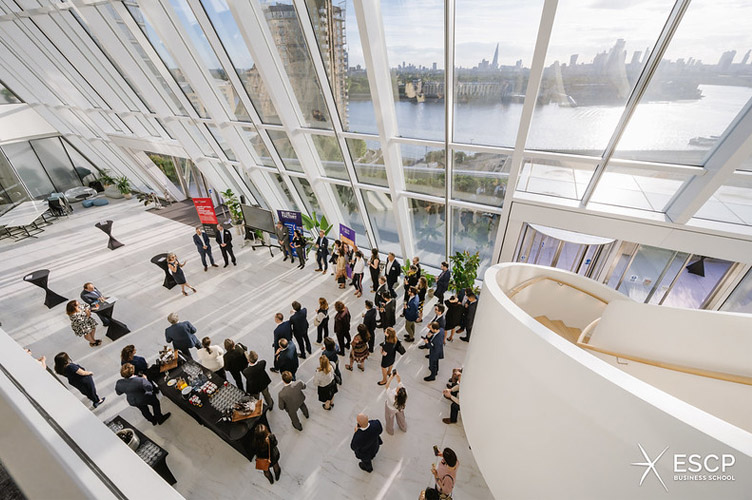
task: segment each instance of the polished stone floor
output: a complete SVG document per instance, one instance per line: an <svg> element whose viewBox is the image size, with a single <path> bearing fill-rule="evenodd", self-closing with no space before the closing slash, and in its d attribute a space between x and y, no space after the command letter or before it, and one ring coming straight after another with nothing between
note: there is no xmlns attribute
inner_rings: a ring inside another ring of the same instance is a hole
<svg viewBox="0 0 752 500"><path fill-rule="evenodd" d="M131 342L150 362L163 345L167 314L174 311L197 327L199 337L210 335L219 345L225 337L241 341L269 361L275 311L289 315L291 301L298 300L309 310L310 325L319 295L331 302L344 299L355 321L364 309L363 300L352 295L352 288L339 291L332 277L314 273L311 263L302 271L282 260L278 250L272 259L266 249L252 251L250 247L236 246L237 267L203 269L191 238L194 229L148 212L134 200L122 200L105 207L82 209L79 204L71 217L56 221L35 239L14 242L7 239L0 241L0 323L19 344L50 360L61 350L94 374L99 394L108 400L95 412L102 421L121 414L169 452L167 462L179 482L174 486L185 497L194 499L247 497L313 499L415 499L424 487L431 484L432 445L453 448L461 461L454 498L492 499L474 460L461 423L447 426L440 420L449 415L449 406L440 393L453 367L463 364L467 345L457 341L447 345L437 381L423 382L428 367L422 351L412 345L396 365L409 394L407 408L408 432L382 436L384 442L370 475L360 470L349 445L358 412L383 420L384 392L376 383L381 377L378 359L368 359L364 373L343 371L344 381L331 412L322 410L311 382L317 361L313 356L301 364L297 377L309 383L306 393L312 418L303 421L303 432L293 429L286 414L276 409L270 415L270 424L280 443L282 476L273 486L242 456L163 397L163 410L172 411L173 417L163 426L153 427L115 391L121 348ZM26 273L40 269L50 269L49 288L62 295L77 299L83 283L91 280L104 294L118 296L114 317L128 324L132 332L114 343L105 337L102 347L94 349L73 334L62 304L50 310L43 306L43 291L21 279ZM196 295L182 296L178 287L168 290L162 286L163 272L148 261L153 255L173 250L181 260L189 260L184 269L189 282L199 290ZM107 237L93 224L104 219L114 220L113 236L126 245L114 251L107 250ZM271 391L275 399L282 381L274 374ZM399 334L403 333L403 320L398 321ZM220 252L214 247L214 256L221 260Z"/></svg>

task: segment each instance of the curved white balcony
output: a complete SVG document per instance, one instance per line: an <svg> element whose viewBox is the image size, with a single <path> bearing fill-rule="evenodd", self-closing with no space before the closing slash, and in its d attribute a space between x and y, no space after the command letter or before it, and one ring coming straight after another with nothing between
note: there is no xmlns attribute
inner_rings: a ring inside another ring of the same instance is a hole
<svg viewBox="0 0 752 500"><path fill-rule="evenodd" d="M476 460L495 498L575 498L579 499L694 498L748 498L752 488L752 316L639 304L595 281L561 270L524 264L500 264L487 269L463 376L461 396L462 420ZM655 461L654 471L636 463Z"/></svg>

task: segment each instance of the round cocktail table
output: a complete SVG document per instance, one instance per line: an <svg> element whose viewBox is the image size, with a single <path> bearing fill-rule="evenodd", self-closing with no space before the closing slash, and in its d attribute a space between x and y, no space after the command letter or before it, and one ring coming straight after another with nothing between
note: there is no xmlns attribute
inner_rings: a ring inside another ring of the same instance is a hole
<svg viewBox="0 0 752 500"><path fill-rule="evenodd" d="M95 226L107 234L109 238L108 244L108 248L112 250L116 249L120 247L124 246L124 244L115 239L111 234L113 220L99 221Z"/></svg>
<svg viewBox="0 0 752 500"><path fill-rule="evenodd" d="M48 279L50 271L46 269L38 270L24 276L23 280L31 283L45 290L45 300L44 304L50 309L63 302L68 301L68 299L52 291L48 287Z"/></svg>

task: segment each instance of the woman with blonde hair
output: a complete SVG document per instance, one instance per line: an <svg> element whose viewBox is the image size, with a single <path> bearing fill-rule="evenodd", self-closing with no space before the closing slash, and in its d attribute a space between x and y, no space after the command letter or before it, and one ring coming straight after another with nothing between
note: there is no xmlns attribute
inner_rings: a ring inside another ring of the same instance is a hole
<svg viewBox="0 0 752 500"><path fill-rule="evenodd" d="M327 356L322 354L319 359L319 367L315 372L313 381L318 390L318 400L323 403L322 407L328 411L334 406L332 401L334 396L338 391L333 368Z"/></svg>
<svg viewBox="0 0 752 500"><path fill-rule="evenodd" d="M338 255L336 263L335 274L335 278L339 285L339 289L344 289L347 276L347 263L346 250L342 247L345 245L340 245L340 247L337 251L338 251Z"/></svg>
<svg viewBox="0 0 752 500"><path fill-rule="evenodd" d="M187 286L195 293L198 291L187 282L182 267L184 267L187 261L180 263L174 253L170 252L167 256L167 262L169 270L173 277L176 283L180 285L183 295L187 296L188 295L184 288Z"/></svg>
<svg viewBox="0 0 752 500"><path fill-rule="evenodd" d="M97 321L91 316L91 310L88 304L82 304L75 300L71 300L66 307L66 313L69 317L73 332L78 336L86 339L91 347L95 347L101 345L102 341L95 338L96 328L98 325Z"/></svg>

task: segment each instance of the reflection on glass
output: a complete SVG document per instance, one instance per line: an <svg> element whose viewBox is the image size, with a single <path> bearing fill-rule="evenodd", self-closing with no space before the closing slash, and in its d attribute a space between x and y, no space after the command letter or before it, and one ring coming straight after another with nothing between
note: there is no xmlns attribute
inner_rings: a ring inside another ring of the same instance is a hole
<svg viewBox="0 0 752 500"><path fill-rule="evenodd" d="M274 161L273 161L269 152L260 136L254 127L242 127L241 131L245 138L251 145L260 159L263 166L275 167Z"/></svg>
<svg viewBox="0 0 752 500"><path fill-rule="evenodd" d="M241 101L220 62L217 57L190 7L184 0L170 0L170 3L187 33L203 64L204 68L208 70L213 80L214 85L225 99L231 112L239 121L251 121L248 113Z"/></svg>
<svg viewBox="0 0 752 500"><path fill-rule="evenodd" d="M33 149L58 192L64 192L68 189L82 185L81 179L74 169L69 158L64 149L59 137L50 138L30 141Z"/></svg>
<svg viewBox="0 0 752 500"><path fill-rule="evenodd" d="M452 231L451 254L458 252L468 251L472 254L479 251L480 259L480 265L478 269L478 278L482 279L485 271L493 262L493 248L498 229L500 215L453 207L452 212Z"/></svg>
<svg viewBox="0 0 752 500"><path fill-rule="evenodd" d="M346 180L350 180L346 172L343 157L337 139L332 136L326 136L312 135L313 142L318 153L326 176Z"/></svg>
<svg viewBox="0 0 752 500"><path fill-rule="evenodd" d="M321 89L315 75L315 71L295 8L291 0L261 0L266 21L273 40L277 48L301 110L306 124L310 127L316 128L331 129L331 123Z"/></svg>
<svg viewBox="0 0 752 500"><path fill-rule="evenodd" d="M516 139L535 41L543 3L539 0L493 2L478 4L477 0L457 0L455 10L455 83L454 140L458 142L513 146Z"/></svg>
<svg viewBox="0 0 752 500"><path fill-rule="evenodd" d="M678 279L661 304L668 306L695 309L701 308L731 267L732 262L708 257L693 256L690 262L681 272Z"/></svg>
<svg viewBox="0 0 752 500"><path fill-rule="evenodd" d="M213 137L217 142L229 160L238 161L234 153L229 145L224 138L219 130L216 126L207 124L207 127Z"/></svg>
<svg viewBox="0 0 752 500"><path fill-rule="evenodd" d="M617 290L638 302L645 302L648 296L665 268L671 261L674 257L675 252L665 249L644 245L640 245L636 255L634 259L624 275L623 281Z"/></svg>
<svg viewBox="0 0 752 500"><path fill-rule="evenodd" d="M346 140L353 163L355 172L360 182L388 187L385 165L381 149L381 143L377 140L371 140L346 138Z"/></svg>
<svg viewBox="0 0 752 500"><path fill-rule="evenodd" d="M0 104L15 104L23 102L1 82L0 83Z"/></svg>
<svg viewBox="0 0 752 500"><path fill-rule="evenodd" d="M310 184L307 179L293 176L289 176L295 186L309 214L316 213L319 218L323 213L316 196Z"/></svg>
<svg viewBox="0 0 752 500"><path fill-rule="evenodd" d="M444 197L445 191L446 168L445 161L445 150L437 147L412 145L413 144L400 144L406 188L411 191Z"/></svg>
<svg viewBox="0 0 752 500"><path fill-rule="evenodd" d="M752 31L739 28L738 20L752 18L752 3L733 0L693 0L687 10L620 141L615 156L619 158L696 165L702 165L707 154L718 144L720 137L752 96L752 88L739 78L748 79L752 73L748 68L749 48L752 44ZM743 59L736 60L737 55Z"/></svg>
<svg viewBox="0 0 752 500"><path fill-rule="evenodd" d="M675 278L682 270L685 262L689 254L681 252L673 252L675 253L674 257L664 269L662 272L663 274L663 279L655 283L651 292L652 296L649 294L647 301L651 304L660 304Z"/></svg>
<svg viewBox="0 0 752 500"><path fill-rule="evenodd" d="M146 152L147 155L152 162L161 170L177 191L183 193L184 191L177 171L174 157L157 153L150 152Z"/></svg>
<svg viewBox="0 0 752 500"><path fill-rule="evenodd" d="M225 0L201 0L202 5L224 47L226 52L254 107L264 123L282 124L280 120L252 57Z"/></svg>
<svg viewBox="0 0 752 500"><path fill-rule="evenodd" d="M696 218L745 225L752 225L752 175L749 173L737 171L725 184L719 187L711 197L694 216Z"/></svg>
<svg viewBox="0 0 752 500"><path fill-rule="evenodd" d="M592 202L640 209L657 212L664 212L669 203L675 195L692 176L688 174L645 170L622 167L609 166L599 181L591 199Z"/></svg>
<svg viewBox="0 0 752 500"><path fill-rule="evenodd" d="M719 309L722 311L751 314L752 312L752 269L745 276Z"/></svg>
<svg viewBox="0 0 752 500"><path fill-rule="evenodd" d="M392 77L397 120L400 135L406 137L439 140L445 139L444 81L444 11L443 2L406 2L402 0L381 1L385 40Z"/></svg>
<svg viewBox="0 0 752 500"><path fill-rule="evenodd" d="M363 221L353 189L349 186L335 185L331 185L335 191L338 199L341 212L344 220L344 224L355 231L356 235L355 243L361 249L370 247L366 234L366 230ZM338 227L332 229L338 234Z"/></svg>
<svg viewBox="0 0 752 500"><path fill-rule="evenodd" d="M286 169L298 172L303 172L300 162L288 137L285 131L268 130L267 132L278 153L281 158L283 164Z"/></svg>
<svg viewBox="0 0 752 500"><path fill-rule="evenodd" d="M195 110L197 114L203 118L208 118L208 114L203 103L186 79L182 71L152 26L145 17L138 6L135 2L126 2L126 6L136 22L176 81L183 92ZM127 27L123 27L127 32Z"/></svg>
<svg viewBox="0 0 752 500"><path fill-rule="evenodd" d="M424 264L439 268L442 261L446 260L445 235L446 231L445 208L444 204L414 199L409 199L410 220L415 241L417 255Z"/></svg>
<svg viewBox="0 0 752 500"><path fill-rule="evenodd" d="M601 155L614 131L630 93L647 60L648 51L652 49L666 20L674 2L670 0L657 0L648 8L638 2L629 2L619 6L618 11L608 2L579 2L575 0L565 0L559 3L553 27L543 76L527 144L528 148L560 151L592 155ZM594 22L598 27L599 36L582 36L593 31ZM662 96L656 96L656 100L662 100Z"/></svg>
<svg viewBox="0 0 752 500"><path fill-rule="evenodd" d="M358 132L377 133L376 121L358 29L352 0L338 1L334 4L332 0L305 0L306 5L334 97L337 108L344 130Z"/></svg>
<svg viewBox="0 0 752 500"><path fill-rule="evenodd" d="M284 208L286 209L295 210L299 211L300 209L294 199L282 177L280 174L272 174L271 177L275 182L274 183L281 191L282 197L287 204Z"/></svg>
<svg viewBox="0 0 752 500"><path fill-rule="evenodd" d="M37 199L45 198L51 193L57 191L51 181L33 150L29 142L21 142L2 146L3 151L28 189L32 196Z"/></svg>
<svg viewBox="0 0 752 500"><path fill-rule="evenodd" d="M579 200L581 199L593 173L594 165L589 165L570 160L553 160L524 158L517 186L519 191L548 195Z"/></svg>
<svg viewBox="0 0 752 500"><path fill-rule="evenodd" d="M401 258L402 254L397 226L392 199L388 193L384 193L366 190L361 190L366 209L378 248L382 254L392 252L397 256Z"/></svg>
<svg viewBox="0 0 752 500"><path fill-rule="evenodd" d="M29 201L30 198L24 187L5 156L0 149L0 215L1 215L23 201Z"/></svg>
<svg viewBox="0 0 752 500"><path fill-rule="evenodd" d="M206 138L201 132L197 126L192 123L184 122L180 122L186 129L190 136L194 139L202 153L206 156L217 158L218 156Z"/></svg>
<svg viewBox="0 0 752 500"><path fill-rule="evenodd" d="M92 174L97 175L99 169L92 164L91 162L64 138L61 139L66 152L81 179L84 179L87 175Z"/></svg>
<svg viewBox="0 0 752 500"><path fill-rule="evenodd" d="M463 151L454 150L454 163L452 168L453 182L453 198L466 201L501 207L506 196L511 157L503 154Z"/></svg>

